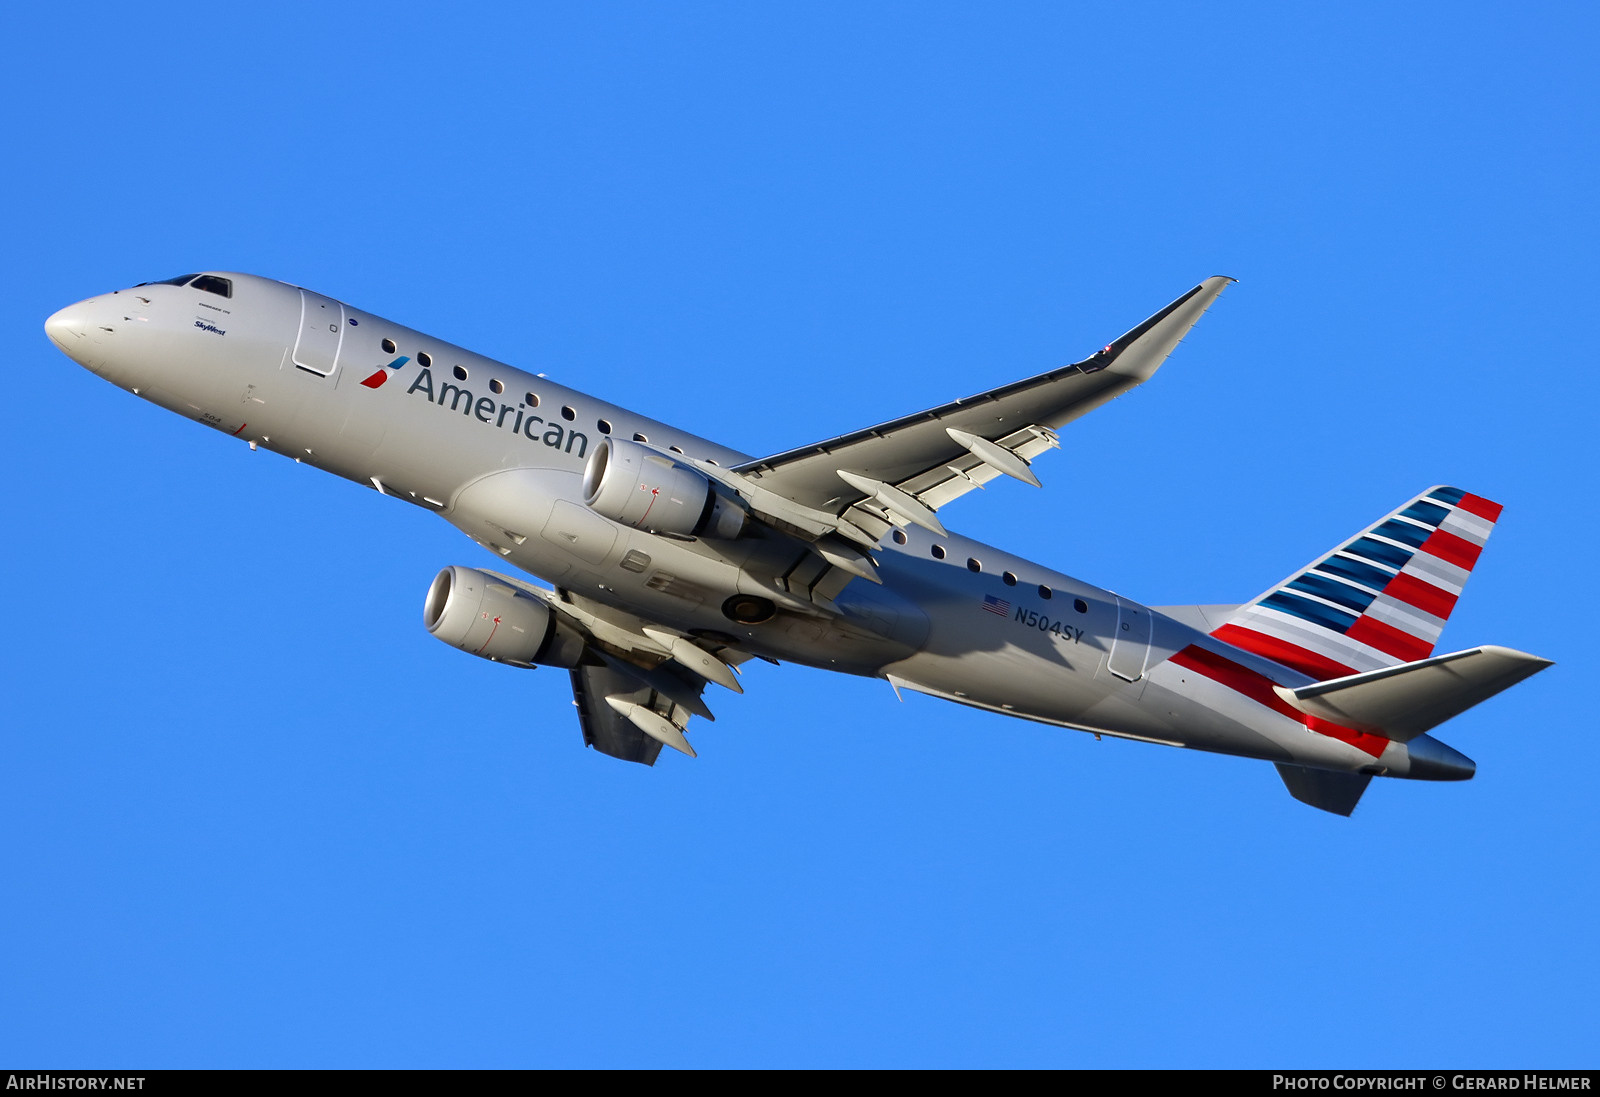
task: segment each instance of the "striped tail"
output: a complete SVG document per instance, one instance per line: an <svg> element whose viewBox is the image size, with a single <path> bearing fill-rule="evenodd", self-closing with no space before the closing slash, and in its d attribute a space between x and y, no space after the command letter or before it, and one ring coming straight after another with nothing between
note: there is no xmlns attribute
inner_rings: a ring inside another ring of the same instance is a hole
<svg viewBox="0 0 1600 1097"><path fill-rule="evenodd" d="M1454 487L1439 486L1425 492L1368 529L1240 609L1212 634L1218 639L1324 680L1428 658L1503 507Z"/></svg>

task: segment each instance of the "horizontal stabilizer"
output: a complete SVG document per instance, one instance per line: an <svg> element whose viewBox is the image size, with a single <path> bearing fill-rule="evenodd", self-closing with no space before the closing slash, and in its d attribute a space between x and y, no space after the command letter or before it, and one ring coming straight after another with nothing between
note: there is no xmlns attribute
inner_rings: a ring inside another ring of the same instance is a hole
<svg viewBox="0 0 1600 1097"><path fill-rule="evenodd" d="M1371 779L1369 775L1327 771L1277 762L1276 766L1289 792L1295 799L1324 811L1347 817L1352 813Z"/></svg>
<svg viewBox="0 0 1600 1097"><path fill-rule="evenodd" d="M1404 743L1551 665L1552 661L1499 646L1486 646L1295 688L1275 686L1276 693L1299 711L1357 730L1378 734Z"/></svg>

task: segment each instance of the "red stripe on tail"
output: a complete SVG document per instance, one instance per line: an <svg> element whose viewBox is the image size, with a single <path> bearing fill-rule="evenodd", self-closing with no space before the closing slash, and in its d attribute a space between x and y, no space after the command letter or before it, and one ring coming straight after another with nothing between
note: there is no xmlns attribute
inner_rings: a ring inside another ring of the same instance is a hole
<svg viewBox="0 0 1600 1097"><path fill-rule="evenodd" d="M1356 621L1346 633L1349 638L1392 656L1405 663L1428 657L1432 651L1431 644L1370 616L1363 616Z"/></svg>
<svg viewBox="0 0 1600 1097"><path fill-rule="evenodd" d="M1213 680L1297 722L1302 720L1301 714L1276 694L1269 679L1220 655L1193 644L1170 657L1169 661Z"/></svg>
<svg viewBox="0 0 1600 1097"><path fill-rule="evenodd" d="M1355 730L1301 713L1277 695L1269 679L1220 655L1191 644L1171 657L1168 661L1208 678L1295 721L1303 724L1311 730L1351 745L1375 758L1381 755L1390 743L1385 737Z"/></svg>
<svg viewBox="0 0 1600 1097"><path fill-rule="evenodd" d="M1214 638L1251 653L1267 658L1320 680L1343 677L1355 673L1354 668L1343 665L1328 657L1287 641L1230 623L1222 626L1211 633Z"/></svg>
<svg viewBox="0 0 1600 1097"><path fill-rule="evenodd" d="M1390 741L1384 737L1344 727L1315 716L1307 714L1303 718L1308 730L1340 740L1354 746L1375 758L1380 756Z"/></svg>
<svg viewBox="0 0 1600 1097"><path fill-rule="evenodd" d="M1420 550L1469 571L1473 568L1482 550L1480 546L1438 528L1421 546Z"/></svg>
<svg viewBox="0 0 1600 1097"><path fill-rule="evenodd" d="M1465 495L1456 505L1460 508L1491 522L1497 521L1503 510L1502 505L1469 493Z"/></svg>
<svg viewBox="0 0 1600 1097"><path fill-rule="evenodd" d="M1385 586L1383 593L1434 616L1444 619L1448 619L1458 597L1413 575L1401 573Z"/></svg>

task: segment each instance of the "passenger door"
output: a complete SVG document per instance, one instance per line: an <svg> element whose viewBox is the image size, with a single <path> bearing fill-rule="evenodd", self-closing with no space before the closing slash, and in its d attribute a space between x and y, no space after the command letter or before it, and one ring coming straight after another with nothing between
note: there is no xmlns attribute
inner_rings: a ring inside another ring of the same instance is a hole
<svg viewBox="0 0 1600 1097"><path fill-rule="evenodd" d="M345 319L340 302L301 288L302 312L299 333L291 359L296 367L323 377L332 377L335 371L345 326Z"/></svg>

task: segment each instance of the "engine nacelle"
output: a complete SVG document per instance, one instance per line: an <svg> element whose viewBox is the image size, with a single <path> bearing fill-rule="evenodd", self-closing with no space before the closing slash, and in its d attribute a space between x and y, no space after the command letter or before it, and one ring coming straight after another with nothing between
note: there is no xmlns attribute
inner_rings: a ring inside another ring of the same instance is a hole
<svg viewBox="0 0 1600 1097"><path fill-rule="evenodd" d="M435 578L425 599L424 622L430 633L443 642L483 658L525 667L539 664L575 669L584 652L585 640L543 601L520 591L488 573L458 565L444 568Z"/></svg>
<svg viewBox="0 0 1600 1097"><path fill-rule="evenodd" d="M743 528L747 515L740 505L717 492L713 481L697 471L636 443L607 437L589 458L582 480L586 505L604 517L635 528L682 536L704 536L719 539L735 539Z"/></svg>

